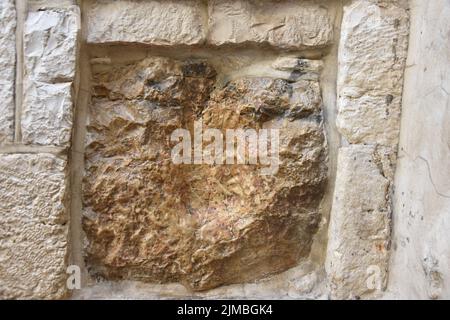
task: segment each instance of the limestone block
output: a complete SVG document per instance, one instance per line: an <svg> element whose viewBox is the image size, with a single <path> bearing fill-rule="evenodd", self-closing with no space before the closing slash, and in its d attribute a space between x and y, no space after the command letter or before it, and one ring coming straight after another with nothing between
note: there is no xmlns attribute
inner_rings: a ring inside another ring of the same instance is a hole
<svg viewBox="0 0 450 320"><path fill-rule="evenodd" d="M116 43L120 42L131 43L139 43L157 45L191 45L203 43L205 39L206 27L204 22L206 10L200 1L190 0L185 1L167 0L135 1L137 0L113 1L95 0L89 2L86 12L87 16L87 42L92 43Z"/></svg>
<svg viewBox="0 0 450 320"><path fill-rule="evenodd" d="M86 170L83 184L84 212L83 227L88 239L86 260L91 273L111 280L118 279L139 280L149 282L180 282L195 290L204 290L224 284L244 282L288 269L307 256L321 217L318 209L326 177L326 150L324 132L320 116L321 106L320 90L317 82L300 81L295 83L280 79L253 77L235 79L223 87L214 88L216 73L205 60L179 61L165 58L151 57L135 63L103 65L93 74L93 99L90 105L86 152ZM260 174L261 165L240 165L176 164L172 161L170 135L177 128L193 129L194 121L203 121L204 128L213 128L223 133L228 129L268 128L280 130L280 164L278 172L265 176Z"/></svg>
<svg viewBox="0 0 450 320"><path fill-rule="evenodd" d="M25 144L33 144L63 146L67 146L70 142L73 122L73 106L71 90L71 83L64 83L50 84L38 82L32 82L25 85L26 94L24 100L24 107L22 111L22 139Z"/></svg>
<svg viewBox="0 0 450 320"><path fill-rule="evenodd" d="M72 82L75 75L77 48L77 38L80 25L79 21L80 15L78 6L70 6L67 8L54 8L49 10L35 11L29 12L24 27L24 60L25 76L29 80L51 83Z"/></svg>
<svg viewBox="0 0 450 320"><path fill-rule="evenodd" d="M389 153L372 146L354 145L339 149L337 173L330 224L328 250L326 266L332 298L338 299L351 299L366 298L376 296L386 285L386 278L390 240L390 224L391 208L389 195L390 181L385 176L385 168L389 166Z"/></svg>
<svg viewBox="0 0 450 320"><path fill-rule="evenodd" d="M77 48L77 40L79 29L79 10L77 6L71 6L64 8L53 8L41 11L29 12L25 25L24 46L24 97L21 118L22 139L25 144L68 146L70 142L73 120L72 86L75 76Z"/></svg>
<svg viewBox="0 0 450 320"><path fill-rule="evenodd" d="M53 299L62 297L65 293L67 242L68 229L67 224L68 216L65 208L66 194L66 161L50 154L1 154L0 159L0 289L0 299Z"/></svg>
<svg viewBox="0 0 450 320"><path fill-rule="evenodd" d="M406 9L396 6L394 2L377 5L374 1L358 0L345 7L339 48L338 95L337 105L338 109L337 124L339 130L350 143L372 144L376 143L385 146L396 147L398 142L404 67L406 58L409 27L409 17Z"/></svg>
<svg viewBox="0 0 450 320"><path fill-rule="evenodd" d="M0 144L5 143L12 142L13 138L14 122L14 114L15 102L14 98L15 82L16 44L15 42L16 20L16 16L14 0L0 0L0 86Z"/></svg>
<svg viewBox="0 0 450 320"><path fill-rule="evenodd" d="M251 43L262 44L268 44L276 47L302 49L321 47L331 44L333 37L333 29L331 20L327 9L317 4L286 0L278 1L232 0L213 0L208 2L209 20L209 32L208 41L214 45Z"/></svg>

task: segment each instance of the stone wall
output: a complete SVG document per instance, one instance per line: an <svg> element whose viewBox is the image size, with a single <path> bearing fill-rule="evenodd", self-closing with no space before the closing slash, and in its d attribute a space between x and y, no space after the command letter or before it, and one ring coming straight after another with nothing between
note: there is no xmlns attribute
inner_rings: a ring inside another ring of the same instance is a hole
<svg viewBox="0 0 450 320"><path fill-rule="evenodd" d="M0 83L0 263L0 298L30 299L91 298L285 298L307 299L440 298L449 297L447 234L448 189L448 91L445 72L448 61L448 19L438 14L449 11L448 1L440 0L428 4L419 0L266 0L186 0L82 0L0 0ZM207 150L209 138L220 139L231 129L279 130L279 162L273 174L261 175L268 163L230 162L226 154L212 158L206 153L197 154L194 140L192 163L176 163L172 157L176 143L170 136L182 128L190 134L205 132L200 145ZM68 266L81 268L81 290L66 287Z"/></svg>
<svg viewBox="0 0 450 320"><path fill-rule="evenodd" d="M70 216L69 208L68 150L71 139L74 105L73 100L78 38L80 27L80 13L77 5L61 7L41 6L30 1L30 7L23 1L1 0L0 4L1 10L1 64L2 80L1 93L0 172L0 255L1 259L0 274L0 298L31 298L54 299L66 296L66 270L70 246L68 237Z"/></svg>

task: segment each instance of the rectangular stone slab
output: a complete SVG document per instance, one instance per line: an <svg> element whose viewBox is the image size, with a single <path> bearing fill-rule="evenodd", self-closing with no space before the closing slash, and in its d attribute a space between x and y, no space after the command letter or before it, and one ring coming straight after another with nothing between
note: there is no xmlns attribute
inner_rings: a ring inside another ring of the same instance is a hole
<svg viewBox="0 0 450 320"><path fill-rule="evenodd" d="M60 298L65 294L66 262L68 243L68 216L66 210L66 169L67 161L50 154L0 154L0 161L0 299L53 299Z"/></svg>
<svg viewBox="0 0 450 320"><path fill-rule="evenodd" d="M88 2L86 7L87 21L87 42L92 43L137 43L157 45L190 45L204 43L206 31L205 20L206 9L200 1L184 1L162 0L140 1L131 0L123 1L113 1L96 0Z"/></svg>
<svg viewBox="0 0 450 320"><path fill-rule="evenodd" d="M13 138L14 122L14 114L15 102L14 98L15 82L16 47L15 39L16 23L16 12L13 0L0 0L0 86L0 144L12 142Z"/></svg>
<svg viewBox="0 0 450 320"><path fill-rule="evenodd" d="M391 205L389 197L390 180L386 177L390 163L390 153L383 149L379 150L375 146L353 145L339 149L337 172L329 232L328 252L326 265L330 288L332 297L338 299L351 299L364 298L379 294L386 284L389 245L390 241L390 227Z"/></svg>
<svg viewBox="0 0 450 320"><path fill-rule="evenodd" d="M325 7L309 2L284 0L280 1L230 0L213 0L208 2L209 31L208 42L214 45L233 44L245 44L249 43L260 44L268 44L275 47L297 49L307 49L317 47L323 47L331 44L333 37L333 27L328 11Z"/></svg>
<svg viewBox="0 0 450 320"><path fill-rule="evenodd" d="M21 118L22 143L26 144L49 145L66 147L70 145L73 120L73 104L72 93L75 76L78 34L80 27L80 12L76 5L63 8L54 8L37 11L29 12L25 23L24 32L24 97Z"/></svg>
<svg viewBox="0 0 450 320"><path fill-rule="evenodd" d="M407 52L409 27L409 18L406 10L392 2L381 5L374 1L358 0L344 7L344 12L339 49L339 64L337 85L338 92L337 109L338 107L337 126L344 138L353 144L378 144L395 148L398 143L400 121L403 78Z"/></svg>

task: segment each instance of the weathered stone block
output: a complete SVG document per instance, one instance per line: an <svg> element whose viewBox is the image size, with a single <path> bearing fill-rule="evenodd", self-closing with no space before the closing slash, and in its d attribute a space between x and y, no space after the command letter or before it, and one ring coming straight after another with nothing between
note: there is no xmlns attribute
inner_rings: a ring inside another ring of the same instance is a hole
<svg viewBox="0 0 450 320"><path fill-rule="evenodd" d="M16 14L13 0L0 0L0 86L0 144L5 143L12 142L14 129L14 116L15 102L14 98L15 92L15 75L16 53L15 33L16 31Z"/></svg>
<svg viewBox="0 0 450 320"><path fill-rule="evenodd" d="M62 297L65 293L67 243L67 213L65 208L66 194L66 161L50 154L17 154L13 155L3 154L0 158L0 277L0 299L53 299Z"/></svg>
<svg viewBox="0 0 450 320"><path fill-rule="evenodd" d="M79 10L77 6L70 6L65 8L55 8L39 11L29 12L25 25L24 38L24 97L21 118L22 141L26 144L69 146L72 131L73 117L72 85L75 77L77 46L77 40L79 29Z"/></svg>
<svg viewBox="0 0 450 320"><path fill-rule="evenodd" d="M339 130L350 143L359 144L378 144L391 147L396 147L398 143L400 121L403 78L407 49L409 26L408 12L394 3L379 5L372 1L358 0L345 7L341 31L341 37L339 50L338 93L337 105L338 109L337 124Z"/></svg>
<svg viewBox="0 0 450 320"><path fill-rule="evenodd" d="M73 106L71 88L71 83L64 83L50 84L39 82L28 82L24 88L26 92L24 100L24 104L21 123L22 127L22 139L25 144L36 144L45 145L66 146L70 143L73 120Z"/></svg>
<svg viewBox="0 0 450 320"><path fill-rule="evenodd" d="M232 0L213 0L208 2L209 20L209 34L208 41L214 45L251 43L260 44L268 44L276 47L302 49L327 46L333 41L333 29L331 20L327 9L317 4L286 0L278 1Z"/></svg>
<svg viewBox="0 0 450 320"><path fill-rule="evenodd" d="M326 265L332 297L338 299L352 299L372 297L378 293L386 286L387 269L389 256L391 204L389 194L390 182L386 174L392 166L391 151L370 146L354 145L339 149L337 172L329 233L328 252Z"/></svg>
<svg viewBox="0 0 450 320"><path fill-rule="evenodd" d="M201 1L188 0L184 1L162 0L140 1L133 0L119 1L94 0L89 2L86 12L87 16L87 42L92 43L139 43L157 45L191 45L204 43L206 30L205 22L206 10Z"/></svg>
<svg viewBox="0 0 450 320"><path fill-rule="evenodd" d="M272 78L242 78L231 81L223 88L214 88L216 72L204 61L178 61L164 58L152 57L133 64L102 65L93 75L93 99L90 107L86 153L86 171L83 188L85 209L83 223L89 242L87 249L87 264L92 273L110 279L131 279L152 282L181 282L198 291L226 284L247 281L284 270L297 264L300 259L307 256L320 219L318 207L326 178L326 152L324 132L322 128L320 90L316 81L291 82ZM239 165L175 164L171 158L171 133L178 128L194 129L194 121L203 121L204 128L216 128L219 132L240 128L271 128L280 130L280 169L272 175L260 175L261 165Z"/></svg>
<svg viewBox="0 0 450 320"><path fill-rule="evenodd" d="M48 10L29 12L24 27L24 59L25 77L30 81L37 81L51 83L72 82L75 75L77 48L77 38L80 25L79 21L80 15L78 6L70 6L66 8L55 8Z"/></svg>

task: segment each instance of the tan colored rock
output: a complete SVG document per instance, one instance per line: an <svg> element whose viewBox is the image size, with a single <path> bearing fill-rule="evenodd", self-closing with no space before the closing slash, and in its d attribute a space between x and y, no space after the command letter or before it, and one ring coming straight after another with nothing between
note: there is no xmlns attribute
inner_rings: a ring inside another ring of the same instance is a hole
<svg viewBox="0 0 450 320"><path fill-rule="evenodd" d="M161 0L139 1L134 0L116 1L93 0L88 3L86 12L87 16L87 42L92 43L137 43L157 45L192 45L204 43L206 30L205 22L206 16L206 9L201 1L189 0L185 1L169 0Z"/></svg>
<svg viewBox="0 0 450 320"><path fill-rule="evenodd" d="M389 195L391 182L386 177L386 173L393 165L391 161L392 152L372 146L354 145L339 149L337 172L329 232L328 252L326 265L332 299L355 299L376 297L386 285L390 243L390 222L392 211Z"/></svg>
<svg viewBox="0 0 450 320"><path fill-rule="evenodd" d="M83 189L85 209L83 223L88 240L87 253L87 265L93 274L109 279L124 279L151 282L180 282L195 290L203 290L227 284L252 280L288 269L307 256L320 219L318 208L326 178L326 151L323 128L321 123L320 94L317 84L304 81L293 83L283 80L267 78L243 78L232 81L223 88L214 89L216 72L204 61L179 61L154 57L132 64L99 67L93 77L93 99L90 107L86 154L86 172ZM171 158L170 134L177 128L193 128L194 120L202 120L205 127L216 128L222 132L235 128L280 128L280 166L277 174L264 176L260 174L261 165L238 165L174 164ZM305 106L306 113L292 111L303 108L302 104L296 105L292 93L298 91L300 95L309 90L318 95L312 100L313 107Z"/></svg>
<svg viewBox="0 0 450 320"><path fill-rule="evenodd" d="M68 216L65 208L66 198L66 161L50 154L17 154L13 155L1 154L0 159L0 289L0 299L53 299L62 297L65 293L66 265L67 248L68 244L67 238L68 230L67 224Z"/></svg>
<svg viewBox="0 0 450 320"><path fill-rule="evenodd" d="M15 101L14 97L15 85L15 74L16 52L15 36L16 26L16 14L13 0L0 0L0 86L0 144L5 143L12 142L14 130L14 117Z"/></svg>
<svg viewBox="0 0 450 320"><path fill-rule="evenodd" d="M78 34L80 26L80 14L77 6L71 6L64 8L55 8L39 11L29 12L25 25L24 38L24 66L25 70L24 83L24 96L21 119L22 138L23 144L30 144L64 146L70 146L73 118L73 112L72 89L75 76Z"/></svg>
<svg viewBox="0 0 450 320"><path fill-rule="evenodd" d="M339 130L350 143L357 144L378 144L395 148L398 142L401 108L401 98L403 82L403 75L407 51L409 24L409 17L406 9L396 6L395 2L377 4L373 1L357 0L344 8L344 15L341 30L341 37L339 49L338 94L337 105L338 109L337 124Z"/></svg>
<svg viewBox="0 0 450 320"><path fill-rule="evenodd" d="M326 8L315 3L284 0L275 2L250 0L213 0L208 2L209 20L209 32L208 41L213 45L253 43L258 44L268 44L275 47L295 49L303 49L326 46L332 43L333 35L333 29L330 17Z"/></svg>

